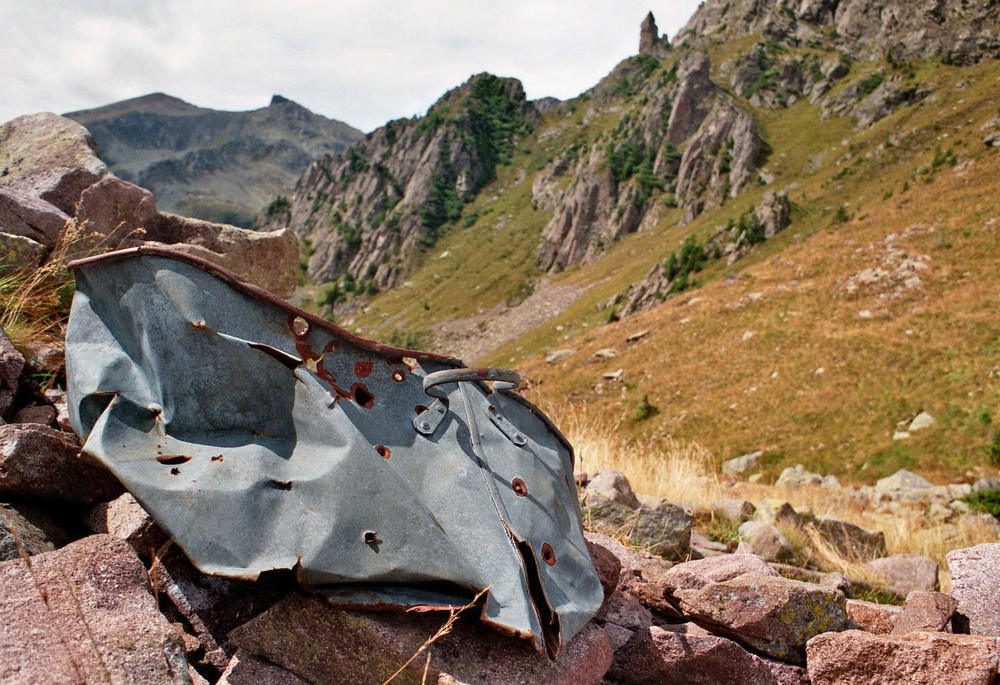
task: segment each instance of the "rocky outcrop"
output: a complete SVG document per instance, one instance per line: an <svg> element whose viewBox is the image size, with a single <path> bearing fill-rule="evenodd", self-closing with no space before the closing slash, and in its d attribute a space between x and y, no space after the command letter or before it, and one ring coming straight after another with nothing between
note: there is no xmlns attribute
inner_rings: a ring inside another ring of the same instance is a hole
<svg viewBox="0 0 1000 685"><path fill-rule="evenodd" d="M639 228L645 219L655 220L659 212L656 200L685 209L684 221L694 220L703 210L738 194L752 181L763 145L752 117L711 80L708 53L694 51L672 64L660 62L649 52L624 62L594 90L595 107L626 92L646 102L633 115L625 116L611 133L589 146L580 142L563 151L534 179L533 192L536 205L554 213L543 234L536 258L537 267L552 272L597 259L614 241Z"/></svg>
<svg viewBox="0 0 1000 685"><path fill-rule="evenodd" d="M420 119L392 121L368 135L345 152L312 161L291 195L287 212L262 218L268 227L290 227L309 249L307 276L320 283L344 274L379 288L394 287L413 269L415 258L461 215L462 206L495 176L497 165L509 160L516 137L529 129L539 114L526 99L520 81L481 73L445 95Z"/></svg>
<svg viewBox="0 0 1000 685"><path fill-rule="evenodd" d="M245 112L226 112L197 107L168 95L156 93L90 110L70 113L64 116L87 127L92 134L102 158L117 176L154 192L162 209L207 220L249 227L255 217L276 198L287 194L312 159L341 151L361 137L361 132L343 123L313 113L294 102L276 94L267 107Z"/></svg>
<svg viewBox="0 0 1000 685"><path fill-rule="evenodd" d="M643 54L651 52L656 46L660 38L659 31L652 12L649 12L641 25L640 30L639 53Z"/></svg>
<svg viewBox="0 0 1000 685"><path fill-rule="evenodd" d="M674 40L677 45L698 46L707 36L727 38L755 33L790 46L798 46L820 40L829 40L833 46L859 60L885 59L887 55L898 61L927 57L938 57L957 64L970 64L1000 54L1000 8L990 3L962 6L942 2L908 3L892 0L869 2L865 0L805 0L796 4L786 4L773 0L706 0L699 8Z"/></svg>

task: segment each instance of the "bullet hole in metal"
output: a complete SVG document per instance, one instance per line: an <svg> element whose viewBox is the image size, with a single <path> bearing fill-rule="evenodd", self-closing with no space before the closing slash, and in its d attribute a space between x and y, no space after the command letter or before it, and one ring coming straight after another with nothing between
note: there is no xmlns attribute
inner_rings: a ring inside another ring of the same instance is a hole
<svg viewBox="0 0 1000 685"><path fill-rule="evenodd" d="M419 415L420 414L427 411L429 407L422 405L416 405L415 409L415 413Z"/></svg>
<svg viewBox="0 0 1000 685"><path fill-rule="evenodd" d="M269 482L269 486L275 489L284 490L290 490L292 487L292 481L280 481L272 480Z"/></svg>
<svg viewBox="0 0 1000 685"><path fill-rule="evenodd" d="M497 407L494 405L489 405L488 408L489 411L493 413L494 413L497 411Z"/></svg>
<svg viewBox="0 0 1000 685"><path fill-rule="evenodd" d="M556 563L556 556L552 546L548 543L544 543L541 548L541 554L542 560L548 565L553 567Z"/></svg>
<svg viewBox="0 0 1000 685"><path fill-rule="evenodd" d="M156 457L156 461L165 465L181 465L191 460L191 456L175 455L164 455Z"/></svg>
<svg viewBox="0 0 1000 685"><path fill-rule="evenodd" d="M220 454L211 458L212 463L213 462L222 462L224 459L223 455Z"/></svg>
<svg viewBox="0 0 1000 685"><path fill-rule="evenodd" d="M516 495L520 497L526 497L528 493L526 485L523 480L519 478L515 478L512 482L512 487Z"/></svg>
<svg viewBox="0 0 1000 685"><path fill-rule="evenodd" d="M364 543L368 545L376 545L381 542L378 538L377 533L373 531L366 531L363 535Z"/></svg>
<svg viewBox="0 0 1000 685"><path fill-rule="evenodd" d="M389 448L382 445L379 445L375 448L379 455L388 460L391 456L391 451Z"/></svg>
<svg viewBox="0 0 1000 685"><path fill-rule="evenodd" d="M360 406L367 409L373 407L375 398L363 383L356 383L351 386L350 392L356 403Z"/></svg>
<svg viewBox="0 0 1000 685"><path fill-rule="evenodd" d="M173 475L179 475L180 473L180 469L175 467L170 469L170 473Z"/></svg>
<svg viewBox="0 0 1000 685"><path fill-rule="evenodd" d="M355 375L360 378L366 378L372 373L373 367L372 363L368 361L358 361L355 366Z"/></svg>
<svg viewBox="0 0 1000 685"><path fill-rule="evenodd" d="M301 317L294 317L290 326L293 333L297 338L303 338L308 335L310 328L309 323Z"/></svg>
<svg viewBox="0 0 1000 685"><path fill-rule="evenodd" d="M400 383L405 381L405 374L401 371L397 370L392 373L392 379L396 382Z"/></svg>

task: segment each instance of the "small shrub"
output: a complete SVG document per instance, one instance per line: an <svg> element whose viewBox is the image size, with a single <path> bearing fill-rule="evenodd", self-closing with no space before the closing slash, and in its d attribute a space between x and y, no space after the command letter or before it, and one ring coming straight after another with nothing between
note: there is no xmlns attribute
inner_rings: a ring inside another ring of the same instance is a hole
<svg viewBox="0 0 1000 685"><path fill-rule="evenodd" d="M291 203L287 196L279 195L269 203L266 209L266 212L269 217L281 216L290 213Z"/></svg>
<svg viewBox="0 0 1000 685"><path fill-rule="evenodd" d="M880 72L876 72L858 82L859 83L859 88L864 95L869 95L881 85L884 80L884 75Z"/></svg>
<svg viewBox="0 0 1000 685"><path fill-rule="evenodd" d="M987 448L987 454L989 459L992 464L1000 466L1000 431L994 431L992 437L992 442Z"/></svg>
<svg viewBox="0 0 1000 685"><path fill-rule="evenodd" d="M988 490L970 494L965 496L960 499L968 504L974 509L988 513L996 517L1000 517L1000 490Z"/></svg>
<svg viewBox="0 0 1000 685"><path fill-rule="evenodd" d="M851 217L845 205L841 204L837 209L834 214L833 219L834 223L846 223L850 221Z"/></svg>
<svg viewBox="0 0 1000 685"><path fill-rule="evenodd" d="M636 413L633 416L633 420L637 422L645 420L659 413L659 409L649 401L648 394L644 394L642 398L637 405Z"/></svg>

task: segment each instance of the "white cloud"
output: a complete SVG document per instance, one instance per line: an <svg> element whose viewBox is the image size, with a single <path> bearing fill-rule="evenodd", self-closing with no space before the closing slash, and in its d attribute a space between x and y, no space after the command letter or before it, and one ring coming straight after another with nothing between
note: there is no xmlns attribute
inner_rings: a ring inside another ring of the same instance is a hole
<svg viewBox="0 0 1000 685"><path fill-rule="evenodd" d="M317 112L369 131L391 118L423 113L443 92L482 70L522 79L529 97L573 97L598 81L619 61L637 51L639 25L649 8L655 12L662 32L675 34L695 9L696 0L646 2L594 0L513 0L501 3L479 0L448 4L442 0L311 0L250 2L230 0L104 0L45 2L34 0L7 0L0 30L0 61L6 65L0 76L0 122L35 110L62 112L93 107L159 90L204 107L239 110L266 106L271 95L278 92Z"/></svg>

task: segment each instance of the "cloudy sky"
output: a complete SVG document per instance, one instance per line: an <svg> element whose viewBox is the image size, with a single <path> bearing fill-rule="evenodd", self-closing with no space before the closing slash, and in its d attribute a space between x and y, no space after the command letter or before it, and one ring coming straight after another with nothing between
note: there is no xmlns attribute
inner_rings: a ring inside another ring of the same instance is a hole
<svg viewBox="0 0 1000 685"><path fill-rule="evenodd" d="M649 10L654 12L661 32L673 36L695 10L698 0L467 0L460 2L436 0L3 0L3 18L0 22L0 122L31 112L86 109L152 92L165 92L201 106L234 111L264 107L277 92L319 113L368 131L393 118L423 113L441 93L481 71L521 78L530 99L551 95L564 99L577 95L600 79L619 61L637 51L639 25Z"/></svg>

